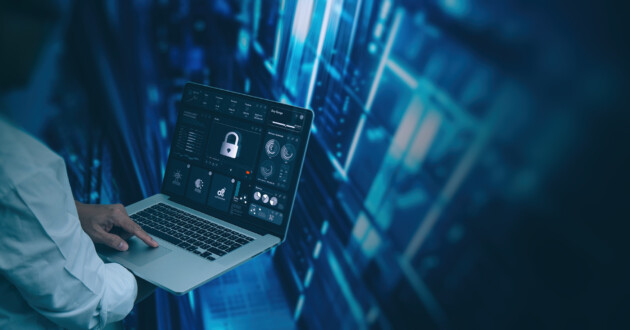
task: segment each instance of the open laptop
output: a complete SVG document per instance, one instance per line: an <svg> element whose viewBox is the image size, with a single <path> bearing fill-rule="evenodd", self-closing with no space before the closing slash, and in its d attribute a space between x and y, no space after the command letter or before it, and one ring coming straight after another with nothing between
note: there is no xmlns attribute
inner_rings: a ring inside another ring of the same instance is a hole
<svg viewBox="0 0 630 330"><path fill-rule="evenodd" d="M131 218L143 227L159 244L159 248L150 248L136 237L130 238L128 251L122 252L101 248L97 251L104 259L121 264L138 276L174 294L184 294L283 242L286 236L313 120L312 111L250 96L188 82L184 89L173 139L160 193L128 206L127 211Z"/></svg>

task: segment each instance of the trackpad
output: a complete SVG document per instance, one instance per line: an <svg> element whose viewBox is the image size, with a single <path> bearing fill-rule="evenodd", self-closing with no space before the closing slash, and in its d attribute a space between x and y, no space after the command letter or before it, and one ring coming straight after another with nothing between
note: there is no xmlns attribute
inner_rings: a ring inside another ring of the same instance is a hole
<svg viewBox="0 0 630 330"><path fill-rule="evenodd" d="M99 253L107 256L110 260L115 261L119 260L131 263L140 267L148 263L156 260L170 253L172 251L165 247L161 246L154 248L148 246L138 238L134 237L128 240L129 248L127 251L122 252L116 251L110 248L106 248L108 251L99 250Z"/></svg>

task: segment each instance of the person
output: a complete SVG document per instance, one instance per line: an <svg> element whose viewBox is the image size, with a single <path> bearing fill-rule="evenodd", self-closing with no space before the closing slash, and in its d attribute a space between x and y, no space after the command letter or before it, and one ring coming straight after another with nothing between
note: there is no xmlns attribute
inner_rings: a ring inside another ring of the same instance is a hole
<svg viewBox="0 0 630 330"><path fill-rule="evenodd" d="M135 235L151 247L158 247L157 243L129 218L122 205L86 205L73 200L64 160L40 142L12 124L9 119L0 116L0 250L0 329L49 328L103 328L109 323L121 320L131 311L138 293L138 282L128 270L115 263L105 263L98 257L94 243L103 244L120 251L128 249L125 238ZM50 24L58 14L53 1L0 1L0 94L26 83L48 32ZM118 236L115 229L121 230Z"/></svg>

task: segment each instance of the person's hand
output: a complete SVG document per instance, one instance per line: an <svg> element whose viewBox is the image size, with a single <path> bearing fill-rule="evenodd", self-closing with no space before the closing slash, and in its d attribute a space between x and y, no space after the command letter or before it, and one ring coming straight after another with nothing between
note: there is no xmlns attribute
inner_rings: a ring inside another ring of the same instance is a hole
<svg viewBox="0 0 630 330"><path fill-rule="evenodd" d="M81 225L83 229L93 241L95 243L103 244L120 251L126 251L129 247L125 240L135 235L151 247L157 247L158 243L151 238L145 231L128 216L124 206L120 204L108 205L86 204L75 201Z"/></svg>

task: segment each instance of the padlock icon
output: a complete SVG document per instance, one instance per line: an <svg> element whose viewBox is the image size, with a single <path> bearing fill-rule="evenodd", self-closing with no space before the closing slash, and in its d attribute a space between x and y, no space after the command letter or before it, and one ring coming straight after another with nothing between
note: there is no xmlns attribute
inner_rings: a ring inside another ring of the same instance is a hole
<svg viewBox="0 0 630 330"><path fill-rule="evenodd" d="M231 131L226 134L226 135L221 147L220 154L224 156L232 158L236 158L238 156L239 144L239 137L238 133ZM231 136L235 137L234 138L234 143L227 142L230 137Z"/></svg>

